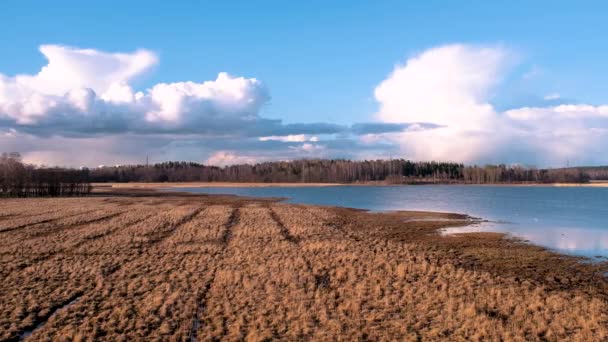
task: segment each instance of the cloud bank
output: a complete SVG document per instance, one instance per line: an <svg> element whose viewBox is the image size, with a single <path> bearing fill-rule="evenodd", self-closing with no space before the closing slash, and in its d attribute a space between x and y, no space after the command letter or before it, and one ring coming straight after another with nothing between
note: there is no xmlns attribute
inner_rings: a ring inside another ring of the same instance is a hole
<svg viewBox="0 0 608 342"><path fill-rule="evenodd" d="M159 83L142 90L134 89L133 84L157 67L160 61L156 53L143 49L128 53L113 53L55 45L44 45L39 48L48 62L37 74L8 76L0 73L0 150L23 152L28 162L71 166L143 162L148 154L152 161L191 160L221 165L243 162L305 158L378 158L399 157L420 160L445 160L469 163L521 163L542 166L562 166L568 161L572 164L607 164L608 158L604 152L608 146L608 106L570 103L558 93L534 96L528 106L499 110L493 103L516 62L512 52L505 47L453 44L432 48L418 53L399 65L375 88L374 96L380 106L369 122L346 125L327 122L286 124L281 120L265 118L262 113L271 99L269 89L259 80L220 72L215 80ZM530 76L523 74L520 79L525 80Z"/></svg>
<svg viewBox="0 0 608 342"><path fill-rule="evenodd" d="M215 80L200 83L190 82L160 83L143 92L135 92L130 85L131 81L147 72L157 64L158 58L154 53L143 49L132 53L106 53L88 49L76 49L62 46L42 45L39 50L49 61L36 76L18 75L14 77L0 76L0 119L22 131L41 135L48 134L79 135L97 133L168 133L172 132L204 133L210 131L216 132L221 128L228 132L245 124L254 125L259 121L258 113L261 107L270 97L261 82L253 78L234 77L221 72Z"/></svg>
<svg viewBox="0 0 608 342"><path fill-rule="evenodd" d="M81 49L58 45L43 45L39 49L48 62L36 75L18 75L11 77L0 74L0 145L2 149L23 151L28 161L49 164L75 165L83 163L91 166L95 157L99 157L99 163L121 163L141 160L141 155L153 153L160 159L187 159L217 161L231 161L261 159L280 156L286 159L315 156L330 150L320 142L323 138L334 140L337 135L357 138L370 132L391 132L405 130L411 126L422 127L426 124L391 124L363 123L351 126L324 122L284 124L281 120L264 118L260 113L270 99L269 90L258 79L233 76L221 71L215 80L196 82L191 81L156 84L143 91L133 90L132 83L156 67L159 61L155 53L143 49L128 53L109 53L91 49ZM86 157L66 146L66 141L91 150ZM333 151L334 155L345 155L344 151ZM126 146L138 146L138 150Z"/></svg>
<svg viewBox="0 0 608 342"><path fill-rule="evenodd" d="M396 66L393 72L375 88L375 97L380 106L375 118L383 122L426 122L437 125L438 129L418 131L411 130L391 135L391 140L399 145L402 155L415 159L450 160L471 163L498 162L561 166L568 160L578 164L608 163L608 157L598 153L608 147L608 106L574 105L562 104L554 106L517 108L503 112L498 111L491 103L497 87L514 62L509 51L501 46L481 46L454 44L429 49L407 60L405 64ZM554 101L560 96L552 95L545 100Z"/></svg>

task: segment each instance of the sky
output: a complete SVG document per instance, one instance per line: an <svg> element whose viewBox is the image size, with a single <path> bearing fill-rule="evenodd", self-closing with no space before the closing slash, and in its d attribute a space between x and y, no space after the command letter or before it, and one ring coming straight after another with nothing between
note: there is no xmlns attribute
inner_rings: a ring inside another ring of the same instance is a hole
<svg viewBox="0 0 608 342"><path fill-rule="evenodd" d="M7 0L0 4L0 151L19 151L29 163L69 166L95 166L145 162L147 155L151 161L186 160L221 165L245 162L317 158L444 160L474 164L501 163L534 166L595 165L608 164L608 82L608 57L606 3L599 1L521 1L499 2L477 1L247 1L157 1L101 2L55 1L51 3Z"/></svg>

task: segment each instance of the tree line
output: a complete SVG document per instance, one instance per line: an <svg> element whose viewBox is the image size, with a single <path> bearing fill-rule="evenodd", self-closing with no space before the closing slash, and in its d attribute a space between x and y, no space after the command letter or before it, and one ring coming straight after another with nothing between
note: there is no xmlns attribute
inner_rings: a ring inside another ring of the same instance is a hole
<svg viewBox="0 0 608 342"><path fill-rule="evenodd" d="M518 166L494 165L487 165L482 167L474 166L464 167L462 176L465 183L480 184L505 183L586 183L591 180L591 176L583 170L578 168L545 169L529 168Z"/></svg>
<svg viewBox="0 0 608 342"><path fill-rule="evenodd" d="M82 196L90 193L92 188L89 179L89 170L79 170L64 168L52 168L36 167L32 165L27 165L23 163L19 153L2 153L0 156L0 197L31 197L64 196Z"/></svg>
<svg viewBox="0 0 608 342"><path fill-rule="evenodd" d="M425 162L415 162L400 160L388 160L361 161L316 159L314 160L303 160L268 162L253 164L241 164L222 167L205 165L191 162L165 162L148 166L144 165L130 165L98 168L90 171L91 181L96 182L188 182L194 181L201 182L262 182L319 183L346 183L384 181L392 180L396 182L410 181L414 182L432 180L457 181L461 172L462 165L453 163Z"/></svg>
<svg viewBox="0 0 608 342"><path fill-rule="evenodd" d="M579 167L569 168L570 170L574 169L579 171L589 176L590 180L608 180L608 166L592 166L588 167ZM569 169L565 169L563 170L567 170Z"/></svg>
<svg viewBox="0 0 608 342"><path fill-rule="evenodd" d="M128 165L112 167L103 167L90 170L91 182L256 182L277 183L281 182L300 183L361 183L380 182L394 184L459 183L476 184L511 183L586 183L592 178L585 170L577 168L559 169L541 169L502 165L468 166L459 163L439 162L415 162L403 159L354 161L344 160L310 159L312 160L303 160L268 162L253 164L241 164L222 167L205 165L191 162L167 162L150 165Z"/></svg>
<svg viewBox="0 0 608 342"><path fill-rule="evenodd" d="M502 165L466 166L460 163L440 162L415 162L403 159L355 161L349 160L308 159L303 160L267 162L252 164L243 164L220 167L190 162L166 162L149 165L127 165L89 169L53 168L32 166L23 163L18 153L1 153L0 158L0 197L62 196L81 196L91 193L91 182L228 182L303 183L373 183L377 182L392 184L445 184L544 183L582 183L598 179L608 179L608 167L544 169Z"/></svg>

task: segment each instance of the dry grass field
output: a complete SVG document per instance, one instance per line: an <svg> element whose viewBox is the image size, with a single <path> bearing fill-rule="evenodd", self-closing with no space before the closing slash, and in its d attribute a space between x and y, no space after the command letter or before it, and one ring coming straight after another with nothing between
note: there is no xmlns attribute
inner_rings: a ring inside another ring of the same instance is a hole
<svg viewBox="0 0 608 342"><path fill-rule="evenodd" d="M135 196L104 195L88 198L50 199L13 199L0 202L0 340L82 341L87 340L129 341L138 340L202 341L217 340L265 341L270 340L456 340L543 340L600 341L608 339L608 285L605 277L606 265L585 263L493 234L441 237L436 230L447 225L465 224L466 216L411 212L376 214L347 209L279 204L275 202L231 197L139 194Z"/></svg>

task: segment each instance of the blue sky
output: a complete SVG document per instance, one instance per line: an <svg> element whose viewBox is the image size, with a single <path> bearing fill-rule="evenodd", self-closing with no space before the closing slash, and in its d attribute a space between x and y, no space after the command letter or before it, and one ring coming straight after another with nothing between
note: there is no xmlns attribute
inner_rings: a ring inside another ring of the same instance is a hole
<svg viewBox="0 0 608 342"><path fill-rule="evenodd" d="M374 91L398 66L430 49L451 44L499 47L510 57L500 66L509 72L500 72L484 99L498 112L530 106L539 107L561 103L599 105L606 103L608 64L606 4L600 1L519 1L501 2L479 1L305 1L214 1L111 1L88 3L77 1L57 1L44 5L37 1L5 1L0 6L1 43L0 74L10 77L20 74L35 75L48 62L38 50L39 45L51 44L109 52L131 52L144 48L157 56L159 62L128 81L135 90L145 90L159 83L215 80L219 72L260 80L269 90L269 98L255 114L268 119L279 119L286 123L327 123L345 125L377 121L382 105L374 96ZM547 102L543 97L555 97L556 103ZM475 158L470 161L495 161L485 158ZM522 162L535 163L533 157ZM600 162L591 159L580 162ZM509 157L509 162L520 162Z"/></svg>

